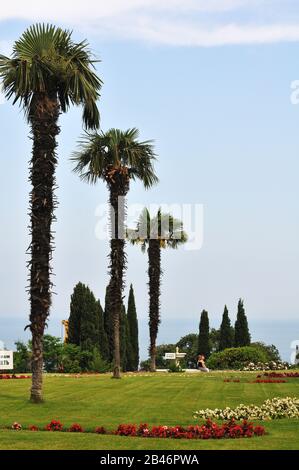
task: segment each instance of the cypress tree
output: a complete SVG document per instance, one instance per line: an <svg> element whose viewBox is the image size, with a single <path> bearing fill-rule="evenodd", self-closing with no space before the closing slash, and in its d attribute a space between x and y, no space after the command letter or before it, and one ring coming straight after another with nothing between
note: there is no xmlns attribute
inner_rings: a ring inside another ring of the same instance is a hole
<svg viewBox="0 0 299 470"><path fill-rule="evenodd" d="M243 300L241 298L238 303L238 309L237 318L235 324L235 339L234 343L235 347L239 347L246 346L250 345L251 340L251 336L250 336L247 318L245 313L244 304Z"/></svg>
<svg viewBox="0 0 299 470"><path fill-rule="evenodd" d="M204 355L206 359L208 358L210 354L209 333L209 323L208 312L204 309L201 314L200 322L199 327L198 348L198 354L200 354Z"/></svg>
<svg viewBox="0 0 299 470"><path fill-rule="evenodd" d="M104 318L104 326L107 337L108 345L108 350L109 352L108 357L109 363L113 361L114 344L113 335L113 328L112 315L110 298L111 296L110 291L110 287L109 283L106 289L105 301Z"/></svg>
<svg viewBox="0 0 299 470"><path fill-rule="evenodd" d="M71 298L69 322L69 333L68 342L80 346L82 350L92 351L95 347L99 349L99 319L97 303L94 295L89 287L80 282L75 287Z"/></svg>
<svg viewBox="0 0 299 470"><path fill-rule="evenodd" d="M100 300L98 300L97 303L97 312L99 320L99 349L101 356L105 361L109 361L109 351L108 340L106 332L104 326L104 315L103 310L101 306Z"/></svg>
<svg viewBox="0 0 299 470"><path fill-rule="evenodd" d="M71 296L70 308L69 325L69 329L68 342L80 346L81 317L82 311L84 307L86 286L83 283L79 282L75 287Z"/></svg>
<svg viewBox="0 0 299 470"><path fill-rule="evenodd" d="M222 321L220 328L219 350L220 351L221 351L227 348L230 348L234 346L234 332L229 318L227 306L225 305L223 314Z"/></svg>
<svg viewBox="0 0 299 470"><path fill-rule="evenodd" d="M128 323L125 306L123 305L122 304L122 309L120 321L120 345L121 365L122 371L125 372L127 371L128 363L129 344L128 343Z"/></svg>
<svg viewBox="0 0 299 470"><path fill-rule="evenodd" d="M80 339L80 346L82 350L91 351L95 348L99 349L99 318L98 311L97 302L93 293L86 285L84 307L81 312Z"/></svg>
<svg viewBox="0 0 299 470"><path fill-rule="evenodd" d="M134 293L132 284L131 283L129 292L128 303L127 317L128 323L128 331L129 347L128 362L127 366L128 370L133 371L138 370L139 360L139 350L138 327L138 322L136 308Z"/></svg>

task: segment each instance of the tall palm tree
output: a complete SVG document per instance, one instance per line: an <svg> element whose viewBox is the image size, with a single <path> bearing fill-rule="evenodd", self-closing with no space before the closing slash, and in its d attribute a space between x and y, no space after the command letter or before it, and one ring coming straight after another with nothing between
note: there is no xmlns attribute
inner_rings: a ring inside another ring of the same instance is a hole
<svg viewBox="0 0 299 470"><path fill-rule="evenodd" d="M31 129L33 144L32 156L30 164L30 178L32 189L30 194L31 238L30 250L31 258L29 262L30 274L29 294L31 307L29 328L32 334L32 376L31 401L38 403L42 400L43 336L51 303L51 262L53 247L53 238L51 228L57 203L54 193L55 187L55 171L57 163L56 147L59 131L58 120L60 112L66 112L70 105L83 105L83 121L86 128L95 130L99 125L99 112L96 104L101 86L101 81L94 72L94 65L86 41L77 44L72 41L70 32L50 25L45 26L39 24L30 27L14 45L11 59L0 54L0 76L7 99L14 98L13 104L18 102L23 108Z"/></svg>
<svg viewBox="0 0 299 470"><path fill-rule="evenodd" d="M176 249L187 241L187 235L183 229L183 224L180 220L176 219L170 214L162 213L160 209L152 219L148 208L144 208L138 220L136 229L127 229L127 237L133 245L140 245L143 252L145 252L147 247L148 257L149 295L149 321L150 343L149 351L150 355L150 369L153 373L156 369L156 343L159 325L161 320L160 317L160 304L161 282L162 271L161 266L161 249L171 248Z"/></svg>
<svg viewBox="0 0 299 470"><path fill-rule="evenodd" d="M120 378L120 344L119 331L122 306L122 294L124 286L124 274L126 267L125 242L125 198L129 190L130 181L139 179L147 189L159 181L155 174L153 165L155 158L152 141L139 142L138 138L139 132L134 128L124 131L112 128L105 133L86 133L79 144L79 150L73 154L72 160L76 163L74 171L78 173L82 179L89 183L94 184L100 179L106 183L109 191L110 223L111 232L110 249L110 274L109 293L111 300L110 307L113 321L114 353L114 361L113 378Z"/></svg>

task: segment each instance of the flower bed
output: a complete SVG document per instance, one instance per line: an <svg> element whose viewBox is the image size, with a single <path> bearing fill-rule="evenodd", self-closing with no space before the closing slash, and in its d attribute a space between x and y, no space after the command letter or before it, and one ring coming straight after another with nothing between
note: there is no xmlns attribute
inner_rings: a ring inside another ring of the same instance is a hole
<svg viewBox="0 0 299 470"><path fill-rule="evenodd" d="M25 375L6 374L1 374L0 376L0 380L2 379L6 380L15 379L27 379L31 378L31 376Z"/></svg>
<svg viewBox="0 0 299 470"><path fill-rule="evenodd" d="M299 373L297 372L284 372L280 373L274 372L266 372L261 376L257 376L257 378L259 378L263 376L271 378L299 378Z"/></svg>
<svg viewBox="0 0 299 470"><path fill-rule="evenodd" d="M299 418L299 399L295 397L289 397L283 398L278 397L266 400L260 407L252 404L248 405L241 404L234 409L227 407L223 409L208 409L196 411L193 418L200 419L216 419L229 420L234 419L238 420L245 419L257 419L261 420L285 418Z"/></svg>
<svg viewBox="0 0 299 470"><path fill-rule="evenodd" d="M141 424L138 428L136 425L128 424L121 424L115 432L116 435L129 436L134 436L158 438L170 438L179 439L183 438L190 439L210 439L233 438L260 436L265 434L265 430L263 426L255 426L251 423L245 420L241 423L236 423L234 419L221 425L213 423L209 418L204 425L198 426L190 426L186 427L178 426L173 427L163 426L154 426L150 429L147 424Z"/></svg>
<svg viewBox="0 0 299 470"><path fill-rule="evenodd" d="M283 370L288 369L289 365L287 362L283 362L279 361L276 362L274 361L264 363L262 362L258 362L256 363L250 362L245 365L242 370L245 371L255 371L274 370Z"/></svg>
<svg viewBox="0 0 299 470"><path fill-rule="evenodd" d="M134 424L120 424L115 431L109 432L103 427L96 427L93 433L148 438L201 439L243 438L250 438L256 436L261 436L265 434L265 430L263 426L256 426L252 423L245 420L241 422L237 422L233 419L221 425L213 422L208 418L205 424L185 427L179 426L152 426L151 428L146 424L141 424L138 426ZM53 420L40 431L73 432L85 432L81 425L77 423L72 424L69 428L64 429L62 423L58 420ZM14 421L11 427L12 430L18 431L22 431L22 425ZM31 425L26 429L34 432L39 431L39 427Z"/></svg>
<svg viewBox="0 0 299 470"><path fill-rule="evenodd" d="M257 379L249 383L273 383L271 384L276 383L274 384L283 383L287 383L287 381L286 380L276 379L275 380L271 379Z"/></svg>

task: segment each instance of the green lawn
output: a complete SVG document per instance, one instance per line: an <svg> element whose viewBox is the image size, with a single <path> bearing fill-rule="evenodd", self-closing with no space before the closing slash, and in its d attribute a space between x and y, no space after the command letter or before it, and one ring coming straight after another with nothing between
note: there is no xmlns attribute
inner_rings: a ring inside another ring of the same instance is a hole
<svg viewBox="0 0 299 470"><path fill-rule="evenodd" d="M173 449L299 449L299 420L281 420L265 422L267 436L249 439L196 441L134 438L128 438L116 436L102 436L91 434L75 434L22 431L18 432L2 429L17 420L24 428L32 424L43 427L52 419L59 419L66 427L75 422L79 423L87 430L92 430L95 426L102 425L109 429L115 429L119 423L141 423L169 425L185 425L194 424L193 411L208 407L213 408L253 403L260 404L266 399L277 396L298 396L299 379L288 379L288 384L253 384L245 382L255 378L256 374L234 373L180 374L124 375L121 380L112 380L109 375L82 378L45 376L45 402L41 406L28 403L30 380L0 380L0 449ZM242 383L223 383L223 377L239 377Z"/></svg>

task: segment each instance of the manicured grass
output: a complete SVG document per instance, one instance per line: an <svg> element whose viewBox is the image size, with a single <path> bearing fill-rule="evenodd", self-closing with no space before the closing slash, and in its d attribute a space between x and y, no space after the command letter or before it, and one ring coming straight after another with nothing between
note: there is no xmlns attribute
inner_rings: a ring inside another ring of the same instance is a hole
<svg viewBox="0 0 299 470"><path fill-rule="evenodd" d="M17 421L25 427L34 424L42 428L52 419L58 419L67 427L75 422L79 423L87 430L91 430L96 426L102 425L109 429L114 429L121 423L142 423L168 425L185 425L194 424L193 411L208 407L212 408L229 406L234 407L241 403L250 403L261 404L265 399L277 396L298 396L299 379L289 379L287 384L255 384L246 382L254 379L257 373L228 373L194 374L180 374L124 375L122 380L112 380L109 375L82 378L45 376L45 402L41 405L34 405L28 402L30 380L0 380L0 427L11 426L12 422ZM0 449L183 449L299 449L299 420L283 420L263 422L269 435L250 439L197 441L133 438L114 436L102 436L91 434L75 434L0 430ZM241 383L223 383L223 377L240 378Z"/></svg>

